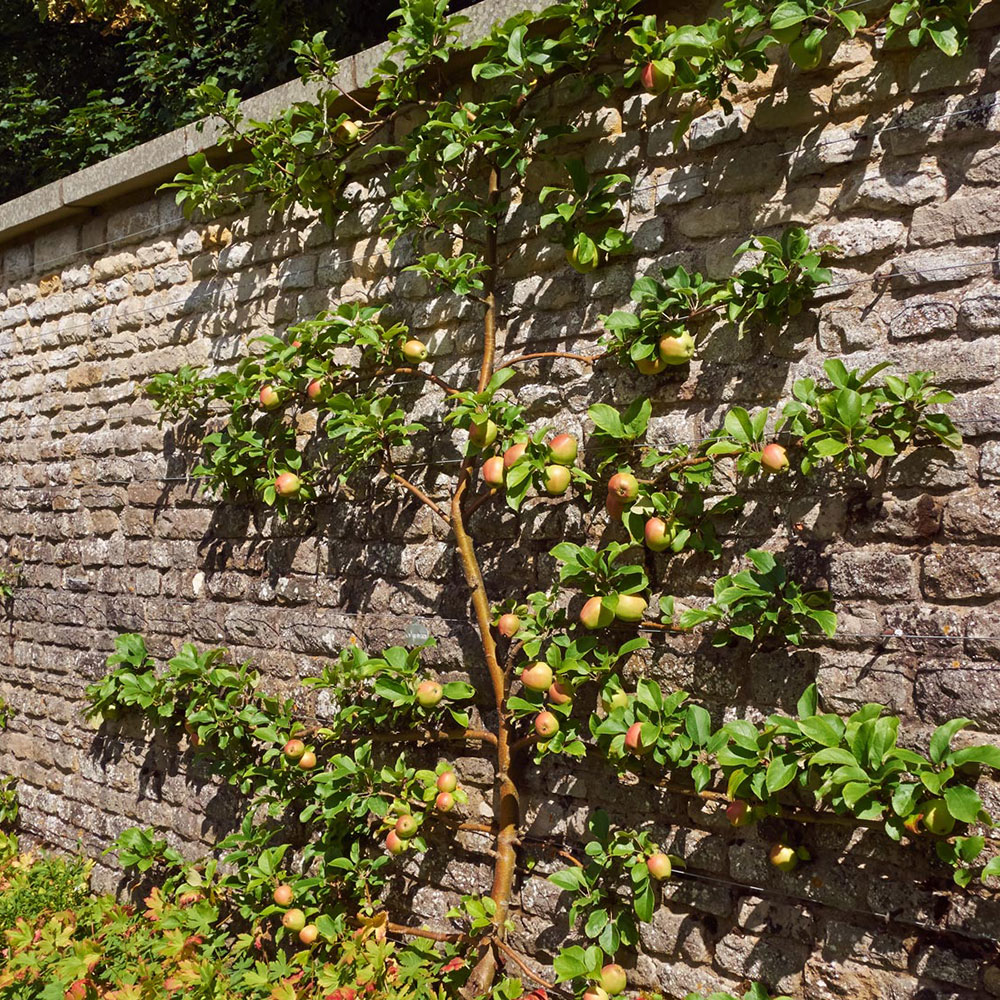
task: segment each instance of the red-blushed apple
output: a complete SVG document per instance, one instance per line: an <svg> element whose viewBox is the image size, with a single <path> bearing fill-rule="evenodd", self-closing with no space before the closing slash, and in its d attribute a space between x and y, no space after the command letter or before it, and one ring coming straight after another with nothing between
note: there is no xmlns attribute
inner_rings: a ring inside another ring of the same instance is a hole
<svg viewBox="0 0 1000 1000"><path fill-rule="evenodd" d="M291 342L291 347L298 349L302 347L302 342L296 339Z"/></svg>
<svg viewBox="0 0 1000 1000"><path fill-rule="evenodd" d="M294 892L291 886L287 884L281 884L274 889L272 896L273 900L276 905L283 907L288 907L294 899Z"/></svg>
<svg viewBox="0 0 1000 1000"><path fill-rule="evenodd" d="M535 717L534 727L537 734L541 739L546 740L550 739L558 733L559 729L559 721L553 713L546 711L542 711Z"/></svg>
<svg viewBox="0 0 1000 1000"><path fill-rule="evenodd" d="M618 497L615 493L609 492L606 498L605 508L611 520L621 522L623 514L628 508L630 504Z"/></svg>
<svg viewBox="0 0 1000 1000"><path fill-rule="evenodd" d="M345 119L336 126L333 136L334 140L337 144L345 147L353 144L358 141L361 131L361 123L355 121L350 119Z"/></svg>
<svg viewBox="0 0 1000 1000"><path fill-rule="evenodd" d="M672 873L672 865L668 856L660 852L656 852L648 857L646 861L646 865L650 875L657 880L662 880L670 877Z"/></svg>
<svg viewBox="0 0 1000 1000"><path fill-rule="evenodd" d="M504 481L504 473L503 460L501 456L494 456L487 459L483 464L481 472L484 482L493 487L499 487L503 485Z"/></svg>
<svg viewBox="0 0 1000 1000"><path fill-rule="evenodd" d="M642 739L641 728L642 724L637 722L632 724L626 732L624 744L627 751L637 756L645 754L650 748L644 745Z"/></svg>
<svg viewBox="0 0 1000 1000"><path fill-rule="evenodd" d="M281 395L274 386L267 384L262 387L259 392L259 400L262 408L269 411L274 409L281 405L282 399Z"/></svg>
<svg viewBox="0 0 1000 1000"><path fill-rule="evenodd" d="M314 924L308 924L299 931L298 936L301 943L307 946L311 946L317 939L319 935L318 927Z"/></svg>
<svg viewBox="0 0 1000 1000"><path fill-rule="evenodd" d="M397 819L394 830L397 836L403 840L409 840L416 834L419 825L414 817L409 814L404 814Z"/></svg>
<svg viewBox="0 0 1000 1000"><path fill-rule="evenodd" d="M298 767L303 770L311 770L315 768L317 763L317 759L315 753L307 749L301 756L298 761Z"/></svg>
<svg viewBox="0 0 1000 1000"><path fill-rule="evenodd" d="M549 465L544 468L543 477L545 491L550 495L557 496L565 493L571 481L571 473L567 467L560 465Z"/></svg>
<svg viewBox="0 0 1000 1000"><path fill-rule="evenodd" d="M635 476L627 472L620 472L612 476L608 485L608 492L623 501L630 503L635 500L638 495L639 485Z"/></svg>
<svg viewBox="0 0 1000 1000"><path fill-rule="evenodd" d="M569 264L577 271L583 274L591 272L597 268L599 263L599 254L596 254L592 257L585 259L581 257L578 246L575 245L567 251L566 258Z"/></svg>
<svg viewBox="0 0 1000 1000"><path fill-rule="evenodd" d="M609 697L602 697L602 706L606 713L610 714L617 709L622 708L627 708L629 703L629 695L623 690L617 690Z"/></svg>
<svg viewBox="0 0 1000 1000"><path fill-rule="evenodd" d="M435 799L435 808L441 812L448 812L452 810L455 804L455 800L452 794L448 792L440 792Z"/></svg>
<svg viewBox="0 0 1000 1000"><path fill-rule="evenodd" d="M274 482L275 493L279 496L287 498L294 497L299 493L302 484L299 476L291 472L285 472L278 475Z"/></svg>
<svg viewBox="0 0 1000 1000"><path fill-rule="evenodd" d="M653 354L645 358L639 359L634 362L636 368L642 375L655 375L660 373L665 370L666 364L660 356L658 352L654 352Z"/></svg>
<svg viewBox="0 0 1000 1000"><path fill-rule="evenodd" d="M386 849L390 854L397 855L401 854L406 849L406 842L398 836L395 830L390 830L386 837L385 844Z"/></svg>
<svg viewBox="0 0 1000 1000"><path fill-rule="evenodd" d="M561 465L570 466L575 462L578 452L578 442L576 437L569 434L563 433L553 437L549 444L549 454L551 462Z"/></svg>
<svg viewBox="0 0 1000 1000"><path fill-rule="evenodd" d="M615 963L611 963L604 966L601 971L600 976L600 985L612 996L616 996L622 993L625 989L627 985L627 977L624 969L619 965Z"/></svg>
<svg viewBox="0 0 1000 1000"><path fill-rule="evenodd" d="M326 384L324 380L319 378L313 378L308 384L306 388L306 394L309 399L313 401L318 401L325 395L326 389Z"/></svg>
<svg viewBox="0 0 1000 1000"><path fill-rule="evenodd" d="M469 431L469 438L472 444L481 449L490 446L495 440L497 436L498 430L497 426L492 419L488 419L482 422L470 424Z"/></svg>
<svg viewBox="0 0 1000 1000"><path fill-rule="evenodd" d="M580 612L580 622L588 629L595 629L604 628L611 624L614 619L614 613L603 605L601 597L597 596L589 599L584 605Z"/></svg>
<svg viewBox="0 0 1000 1000"><path fill-rule="evenodd" d="M676 535L676 525L672 520L668 523L661 518L655 516L649 518L646 522L644 530L644 539L648 548L655 552L660 552L670 547Z"/></svg>
<svg viewBox="0 0 1000 1000"><path fill-rule="evenodd" d="M672 69L674 65L672 60L663 59L655 62L651 61L644 66L640 76L640 80L643 87L649 93L658 95L664 93L670 85L673 76Z"/></svg>
<svg viewBox="0 0 1000 1000"><path fill-rule="evenodd" d="M498 620L497 627L500 634L506 638L512 638L520 630L520 619L516 614L508 613L501 616Z"/></svg>
<svg viewBox="0 0 1000 1000"><path fill-rule="evenodd" d="M437 777L436 786L439 791L451 793L457 788L458 780L454 772L449 770L443 772Z"/></svg>
<svg viewBox="0 0 1000 1000"><path fill-rule="evenodd" d="M609 1000L609 996L606 990L599 986L592 985L583 993L582 1000Z"/></svg>
<svg viewBox="0 0 1000 1000"><path fill-rule="evenodd" d="M436 706L443 699L443 688L438 682L425 680L418 685L415 693L417 702L421 707L428 708Z"/></svg>
<svg viewBox="0 0 1000 1000"><path fill-rule="evenodd" d="M414 363L419 363L425 360L428 356L428 348L423 342L417 339L410 339L403 344L402 352L407 361Z"/></svg>
<svg viewBox="0 0 1000 1000"><path fill-rule="evenodd" d="M789 468L789 462L785 448L777 443L770 443L763 448L761 452L761 465L767 472L781 472Z"/></svg>
<svg viewBox="0 0 1000 1000"><path fill-rule="evenodd" d="M300 909L294 908L288 910L283 914L281 922L285 928L295 933L297 933L302 930L306 923L306 918L304 912Z"/></svg>
<svg viewBox="0 0 1000 1000"><path fill-rule="evenodd" d="M922 823L930 833L941 836L949 835L956 825L956 821L949 811L946 802L942 799L935 799L924 803L922 807L923 811Z"/></svg>
<svg viewBox="0 0 1000 1000"><path fill-rule="evenodd" d="M283 746L283 753L289 760L296 761L301 758L306 749L305 745L301 740L295 739L291 739Z"/></svg>
<svg viewBox="0 0 1000 1000"><path fill-rule="evenodd" d="M524 669L521 674L522 685L529 690L539 692L546 691L553 682L553 673L548 664L542 661L537 661Z"/></svg>
<svg viewBox="0 0 1000 1000"><path fill-rule="evenodd" d="M558 705L562 705L570 703L573 698L573 689L568 685L560 681L554 681L550 686L548 690L548 698L551 703Z"/></svg>
<svg viewBox="0 0 1000 1000"><path fill-rule="evenodd" d="M695 353L695 341L689 332L685 331L676 336L668 335L661 338L658 345L659 355L667 365L679 365L687 363Z"/></svg>
<svg viewBox="0 0 1000 1000"><path fill-rule="evenodd" d="M503 455L503 463L505 470L509 469L517 463L524 455L527 448L526 443L517 443L507 448Z"/></svg>
<svg viewBox="0 0 1000 1000"><path fill-rule="evenodd" d="M780 842L776 842L771 847L769 853L769 859L771 864L778 869L784 872L791 872L797 867L799 859L795 849L787 845Z"/></svg>
<svg viewBox="0 0 1000 1000"><path fill-rule="evenodd" d="M639 595L624 595L618 595L615 611L615 615L619 620L632 623L641 621L649 603Z"/></svg>
<svg viewBox="0 0 1000 1000"><path fill-rule="evenodd" d="M752 823L754 818L752 809L747 801L739 800L735 800L728 804L725 811L727 818L733 827L743 827Z"/></svg>

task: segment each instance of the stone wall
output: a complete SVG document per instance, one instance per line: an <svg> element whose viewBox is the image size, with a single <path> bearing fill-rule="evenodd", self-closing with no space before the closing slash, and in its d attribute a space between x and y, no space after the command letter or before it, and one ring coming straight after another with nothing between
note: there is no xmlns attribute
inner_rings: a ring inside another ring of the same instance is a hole
<svg viewBox="0 0 1000 1000"><path fill-rule="evenodd" d="M831 355L858 369L888 358L902 371L930 367L958 398L950 408L966 439L960 454L927 447L896 462L881 494L839 475L761 485L726 540L732 551L717 565L693 554L654 564L664 593L706 595L737 554L756 544L780 551L805 581L833 588L842 623L836 640L785 653L735 658L691 639L654 639L651 676L703 699L720 719L792 708L803 687L815 678L827 709L846 713L877 700L904 717L907 739L924 740L933 726L958 714L977 719L969 740L1000 740L1000 258L1000 108L996 10L983 9L964 57L845 41L815 73L782 64L742 93L735 114L705 113L675 151L673 113L661 100L632 95L580 109L569 94L554 95L583 126L578 151L593 169L620 167L637 179L627 219L639 255L583 277L566 269L561 249L536 238L511 242L503 295L503 349L593 350L601 314L625 306L633 275L676 262L722 277L744 236L798 223L843 249L831 288L788 328L738 340L726 327L713 331L684 378L647 379L608 363L545 362L513 384L532 418L587 436L588 403L653 396L653 441L699 440L731 405L773 405ZM454 670L473 649L449 547L426 511L397 499L323 502L305 523L280 524L257 510L206 503L186 481L186 453L139 392L146 376L184 364L231 363L249 339L344 300L387 297L429 344L437 373L466 385L477 334L476 311L457 299L432 295L372 231L381 212L377 177L350 184L351 209L332 231L300 211L274 220L261 208L207 225L186 224L167 197L147 192L5 245L0 283L0 560L22 560L25 578L3 620L0 693L19 713L0 741L0 772L19 776L25 831L49 843L98 855L125 826L151 824L191 852L211 842L230 817L228 795L198 773L188 752L130 729L96 731L81 720L83 687L101 674L116 633L140 630L160 657L184 641L225 646L261 665L271 685L287 688L354 637L370 649L397 640L416 617L440 640L432 662ZM969 998L1000 993L996 948L1000 903L988 890L955 891L921 846L897 847L877 832L817 826L803 832L817 862L792 876L767 865L768 826L733 831L713 805L618 784L596 765L569 772L561 761L527 780L528 831L580 839L588 811L601 805L634 824L649 819L656 835L703 874L674 880L644 939L633 980L677 997L692 988L734 988L747 976L798 997ZM614 537L603 517L581 502L533 501L522 511L477 516L490 583L538 590L552 580L554 541ZM545 962L566 933L563 901L539 875L521 880L519 945ZM415 913L433 922L460 893L484 884L489 861L472 845L411 888ZM461 443L438 436L412 474L437 497L445 494ZM489 786L487 762L470 757L462 767L471 788ZM511 208L512 231L538 216L534 199ZM417 410L440 414L440 398L423 394ZM984 798L1000 811L1000 787L983 786ZM105 858L97 872L105 885L116 877ZM945 638L883 637L892 630Z"/></svg>

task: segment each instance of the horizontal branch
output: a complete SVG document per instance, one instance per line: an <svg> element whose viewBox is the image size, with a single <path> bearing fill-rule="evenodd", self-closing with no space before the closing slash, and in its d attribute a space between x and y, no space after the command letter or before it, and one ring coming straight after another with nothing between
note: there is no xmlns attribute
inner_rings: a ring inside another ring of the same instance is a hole
<svg viewBox="0 0 1000 1000"><path fill-rule="evenodd" d="M516 357L497 366L497 370L513 366L517 364L537 359L554 358L560 358L579 361L588 364L592 364L601 357L605 356L607 352L603 352L593 355L583 355L572 353L553 351L551 352L540 352L527 354Z"/></svg>

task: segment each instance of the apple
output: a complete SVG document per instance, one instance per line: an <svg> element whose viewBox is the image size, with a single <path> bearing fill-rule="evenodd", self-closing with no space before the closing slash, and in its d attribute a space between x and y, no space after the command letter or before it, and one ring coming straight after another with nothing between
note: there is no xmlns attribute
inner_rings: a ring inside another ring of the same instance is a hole
<svg viewBox="0 0 1000 1000"><path fill-rule="evenodd" d="M592 986L582 995L582 1000L609 1000L609 996L606 990L599 986Z"/></svg>
<svg viewBox="0 0 1000 1000"><path fill-rule="evenodd" d="M607 627L614 619L614 613L609 609L603 606L601 597L592 597L584 604L579 617L582 624L589 629L595 629Z"/></svg>
<svg viewBox="0 0 1000 1000"><path fill-rule="evenodd" d="M452 794L448 792L441 792L436 796L435 803L435 808L441 812L448 812L455 806L455 800Z"/></svg>
<svg viewBox="0 0 1000 1000"><path fill-rule="evenodd" d="M802 28L801 22L778 29L771 28L770 32L780 44L786 45L799 38Z"/></svg>
<svg viewBox="0 0 1000 1000"><path fill-rule="evenodd" d="M575 245L567 251L566 257L569 264L579 273L587 273L591 272L597 268L599 261L599 254L587 260L581 260L578 246Z"/></svg>
<svg viewBox="0 0 1000 1000"><path fill-rule="evenodd" d="M623 501L632 502L638 497L639 484L635 476L627 472L620 472L612 476L608 485L608 492Z"/></svg>
<svg viewBox="0 0 1000 1000"><path fill-rule="evenodd" d="M555 736L559 729L559 724L558 720L554 714L548 711L542 711L536 716L534 725L537 735L541 738L547 740Z"/></svg>
<svg viewBox="0 0 1000 1000"><path fill-rule="evenodd" d="M660 852L658 852L649 856L646 862L647 869L652 877L658 880L662 880L671 876L672 870L672 865L668 856Z"/></svg>
<svg viewBox="0 0 1000 1000"><path fill-rule="evenodd" d="M575 436L564 433L553 437L548 446L550 459L554 464L569 466L575 462L578 452L578 442Z"/></svg>
<svg viewBox="0 0 1000 1000"><path fill-rule="evenodd" d="M661 338L658 345L660 357L667 365L679 365L687 363L695 353L695 341L689 332L685 331L678 335L667 335Z"/></svg>
<svg viewBox="0 0 1000 1000"><path fill-rule="evenodd" d="M291 342L291 347L298 349L302 347L302 342L296 339Z"/></svg>
<svg viewBox="0 0 1000 1000"><path fill-rule="evenodd" d="M925 828L932 834L945 836L951 833L955 827L956 821L949 811L946 803L942 798L925 802L923 806L923 817L922 822Z"/></svg>
<svg viewBox="0 0 1000 1000"><path fill-rule="evenodd" d="M763 448L761 452L761 465L766 471L773 472L780 472L786 470L789 466L786 450L783 446L775 443L770 443Z"/></svg>
<svg viewBox="0 0 1000 1000"><path fill-rule="evenodd" d="M397 855L402 853L406 849L406 844L404 840L398 836L395 830L391 830L386 837L385 844L387 850L390 854Z"/></svg>
<svg viewBox="0 0 1000 1000"><path fill-rule="evenodd" d="M491 445L495 440L497 436L498 430L497 426L493 420L488 419L480 423L473 422L469 428L469 439L475 446L482 449Z"/></svg>
<svg viewBox="0 0 1000 1000"><path fill-rule="evenodd" d="M570 703L573 698L573 689L566 684L560 681L554 681L548 689L548 698L551 703L558 705L562 705Z"/></svg>
<svg viewBox="0 0 1000 1000"><path fill-rule="evenodd" d="M769 856L770 863L775 867L784 872L791 872L797 867L799 859L795 849L778 841L770 847Z"/></svg>
<svg viewBox="0 0 1000 1000"><path fill-rule="evenodd" d="M637 756L644 755L650 748L645 746L642 741L641 728L642 724L637 722L632 724L626 732L624 744L626 749L631 753Z"/></svg>
<svg viewBox="0 0 1000 1000"><path fill-rule="evenodd" d="M285 472L278 475L275 479L274 484L274 488L277 495L283 497L294 497L300 491L302 483L300 477L294 473L290 472Z"/></svg>
<svg viewBox="0 0 1000 1000"><path fill-rule="evenodd" d="M672 518L669 523L661 518L655 516L649 518L645 524L644 533L645 542L648 548L655 552L661 552L668 548L673 542L676 532L676 526Z"/></svg>
<svg viewBox="0 0 1000 1000"><path fill-rule="evenodd" d="M428 348L423 342L417 339L410 339L403 344L402 352L407 361L415 364L424 361L428 355Z"/></svg>
<svg viewBox="0 0 1000 1000"><path fill-rule="evenodd" d="M640 76L641 83L644 89L653 94L661 94L669 87L673 73L674 64L671 60L666 59L657 61L650 61L643 69Z"/></svg>
<svg viewBox="0 0 1000 1000"><path fill-rule="evenodd" d="M634 361L635 366L640 373L646 375L653 375L658 374L666 369L666 362L659 356L658 352L654 352L651 356Z"/></svg>
<svg viewBox="0 0 1000 1000"><path fill-rule="evenodd" d="M727 818L733 827L738 827L747 826L753 822L753 810L747 802L742 800L735 800L728 804L725 810Z"/></svg>
<svg viewBox="0 0 1000 1000"><path fill-rule="evenodd" d="M504 469L502 456L493 456L484 462L482 468L482 479L489 485L493 487L499 487L503 485L504 481Z"/></svg>
<svg viewBox="0 0 1000 1000"><path fill-rule="evenodd" d="M309 399L313 401L318 401L325 395L326 389L326 385L323 379L317 378L313 378L308 384L306 388L306 394Z"/></svg>
<svg viewBox="0 0 1000 1000"><path fill-rule="evenodd" d="M317 939L319 935L318 927L314 924L308 924L300 930L298 936L301 943L308 946L312 945Z"/></svg>
<svg viewBox="0 0 1000 1000"><path fill-rule="evenodd" d="M416 700L421 707L428 708L436 706L443 699L443 688L438 682L427 680L421 682L416 689Z"/></svg>
<svg viewBox="0 0 1000 1000"><path fill-rule="evenodd" d="M544 487L547 493L554 496L561 495L565 493L571 481L571 474L567 467L560 465L547 465L544 469Z"/></svg>
<svg viewBox="0 0 1000 1000"><path fill-rule="evenodd" d="M509 469L515 465L524 455L527 448L527 443L518 443L507 448L503 455L503 465L505 470Z"/></svg>
<svg viewBox="0 0 1000 1000"><path fill-rule="evenodd" d="M288 907L291 903L294 897L294 892L291 886L287 884L281 884L274 889L272 896L274 903L282 907Z"/></svg>
<svg viewBox="0 0 1000 1000"><path fill-rule="evenodd" d="M301 758L304 753L306 748L304 743L300 740L296 739L290 739L283 748L284 755L290 760L295 761Z"/></svg>
<svg viewBox="0 0 1000 1000"><path fill-rule="evenodd" d="M296 933L301 931L304 927L306 923L306 919L305 915L301 909L293 908L286 911L282 917L282 923L285 928Z"/></svg>
<svg viewBox="0 0 1000 1000"><path fill-rule="evenodd" d="M790 43L788 48L789 56L798 67L804 70L811 70L818 67L822 59L822 47L818 45L810 50L805 44L805 38L798 38Z"/></svg>
<svg viewBox="0 0 1000 1000"><path fill-rule="evenodd" d="M458 779L454 772L449 770L441 773L438 777L436 782L436 786L439 791L449 793L454 792L458 784Z"/></svg>
<svg viewBox="0 0 1000 1000"><path fill-rule="evenodd" d="M498 620L497 627L500 634L506 638L511 638L519 631L521 622L519 618L516 614L508 613L501 616Z"/></svg>
<svg viewBox="0 0 1000 1000"><path fill-rule="evenodd" d="M298 767L303 770L311 770L316 767L317 759L314 752L307 750L301 755L298 761Z"/></svg>
<svg viewBox="0 0 1000 1000"><path fill-rule="evenodd" d="M273 385L267 384L262 387L259 392L259 400L262 408L269 411L274 409L281 405L282 399L281 395Z"/></svg>
<svg viewBox="0 0 1000 1000"><path fill-rule="evenodd" d="M627 708L629 701L629 695L623 690L617 690L609 697L602 697L602 708L609 714L620 708Z"/></svg>
<svg viewBox="0 0 1000 1000"><path fill-rule="evenodd" d="M351 145L357 141L361 132L361 124L348 118L336 125L333 136L334 140L338 145L345 146Z"/></svg>
<svg viewBox="0 0 1000 1000"><path fill-rule="evenodd" d="M612 963L604 966L601 971L600 976L600 985L612 996L616 996L625 990L627 983L627 979L625 971L620 965Z"/></svg>
<svg viewBox="0 0 1000 1000"><path fill-rule="evenodd" d="M638 595L631 594L629 595L619 595L614 613L619 620L630 622L637 622L641 621L649 603Z"/></svg>
<svg viewBox="0 0 1000 1000"><path fill-rule="evenodd" d="M409 814L403 814L397 820L395 826L394 831L399 838L403 840L409 840L416 834L419 825L413 816Z"/></svg>
<svg viewBox="0 0 1000 1000"><path fill-rule="evenodd" d="M523 670L521 674L522 685L529 690L539 692L546 691L553 683L553 672L547 663L538 661Z"/></svg>

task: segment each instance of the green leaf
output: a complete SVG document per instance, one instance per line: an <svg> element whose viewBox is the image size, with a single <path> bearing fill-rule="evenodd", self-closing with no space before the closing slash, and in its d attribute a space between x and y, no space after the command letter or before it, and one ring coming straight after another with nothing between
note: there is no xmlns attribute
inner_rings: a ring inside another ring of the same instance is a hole
<svg viewBox="0 0 1000 1000"><path fill-rule="evenodd" d="M1000 748L990 745L982 745L960 749L954 752L948 757L949 764L957 768L968 763L977 763L1000 771Z"/></svg>
<svg viewBox="0 0 1000 1000"><path fill-rule="evenodd" d="M547 880L561 889L565 891L576 891L586 886L586 879L584 873L584 869L579 867L570 867L553 873L548 876Z"/></svg>
<svg viewBox="0 0 1000 1000"><path fill-rule="evenodd" d="M617 410L608 404L598 403L589 407L588 415L598 429L610 436L616 438L625 438L625 433L621 418Z"/></svg>
<svg viewBox="0 0 1000 1000"><path fill-rule="evenodd" d="M943 793L943 797L952 816L961 822L970 823L976 822L983 805L978 794L973 789L959 785L946 788Z"/></svg>
<svg viewBox="0 0 1000 1000"><path fill-rule="evenodd" d="M832 748L840 746L845 728L843 721L839 717L832 715L816 716L799 720L799 729L804 735L825 747Z"/></svg>
<svg viewBox="0 0 1000 1000"><path fill-rule="evenodd" d="M929 756L931 761L935 763L941 763L947 754L953 737L959 731L973 724L973 720L962 717L950 720L937 728L931 738L929 745Z"/></svg>
<svg viewBox="0 0 1000 1000"><path fill-rule="evenodd" d="M766 787L772 794L784 788L793 781L799 771L799 758L793 754L787 754L773 759L768 766L766 774Z"/></svg>
<svg viewBox="0 0 1000 1000"><path fill-rule="evenodd" d="M708 711L699 705L692 705L688 707L688 712L685 722L685 730L697 746L704 746L708 741L712 733L711 717Z"/></svg>

